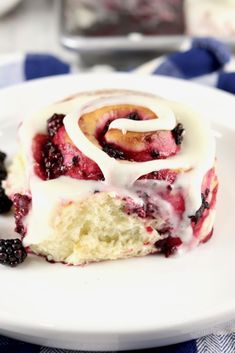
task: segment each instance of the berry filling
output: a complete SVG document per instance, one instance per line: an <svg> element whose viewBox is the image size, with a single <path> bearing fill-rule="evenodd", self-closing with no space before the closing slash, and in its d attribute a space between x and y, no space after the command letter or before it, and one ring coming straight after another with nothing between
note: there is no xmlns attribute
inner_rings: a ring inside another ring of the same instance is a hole
<svg viewBox="0 0 235 353"><path fill-rule="evenodd" d="M204 195L202 192L201 196L202 202L200 208L196 211L195 215L189 216L189 217L194 224L196 225L202 217L205 210L210 208L210 206L206 199L209 194L209 189L206 189Z"/></svg>
<svg viewBox="0 0 235 353"><path fill-rule="evenodd" d="M185 130L184 129L182 124L180 123L172 130L172 134L175 140L176 145L180 145L183 141L183 135Z"/></svg>
<svg viewBox="0 0 235 353"><path fill-rule="evenodd" d="M182 134L182 125L178 124L177 133L172 131L159 131L152 133L142 133L128 132L124 135L118 129L112 129L108 130L111 122L116 119L121 118L126 118L132 120L147 120L156 118L153 112L143 107L123 106L116 106L103 108L91 113L83 115L79 122L80 127L88 138L111 157L116 159L142 162L157 159L166 158L175 154L179 151L178 142L179 136L177 142L175 136ZM104 178L99 166L92 160L85 156L73 143L67 134L63 124L64 114L54 114L47 122L47 134L38 134L34 139L32 148L35 162L34 171L41 179L46 180L54 179L64 175L83 180L103 180ZM139 179L145 179L166 180L173 184L178 172L163 170L143 176Z"/></svg>
<svg viewBox="0 0 235 353"><path fill-rule="evenodd" d="M178 237L167 236L169 237L162 239L158 240L155 244L155 246L159 251L159 252L164 254L166 258L174 254L179 246L182 245L182 242L180 238Z"/></svg>
<svg viewBox="0 0 235 353"><path fill-rule="evenodd" d="M201 229L204 228L206 232L206 224L210 211L215 209L216 199L218 187L218 181L214 167L208 171L203 180L202 186L201 201L202 199L201 205L194 215L189 216L193 230L194 236L196 237L200 237ZM202 243L206 241L213 235L209 226L208 231L208 235L203 237Z"/></svg>
<svg viewBox="0 0 235 353"><path fill-rule="evenodd" d="M170 184L172 184L175 182L177 175L177 171L168 169L162 169L164 170L156 171L155 171L146 175L144 175L139 178L140 180L143 179L160 180L160 181L162 180L166 181Z"/></svg>
<svg viewBox="0 0 235 353"><path fill-rule="evenodd" d="M63 166L64 170L63 175L70 176L70 177L82 180L103 180L103 175L100 169L96 163L84 155L80 150L76 148L67 134L65 128L61 127L56 134L53 139L53 144L57 147L61 154L63 159Z"/></svg>
<svg viewBox="0 0 235 353"><path fill-rule="evenodd" d="M125 201L124 212L130 215L135 215L143 219L154 220L155 224L154 228L161 235L167 236L171 235L173 231L177 230L177 225L182 220L185 209L185 204L183 196L180 192L173 191L167 187L160 187L159 190L155 190L155 194L152 192L149 193L141 191L141 190L136 192L143 202L142 205L137 204L130 198L125 198L124 201ZM172 217L168 210L172 209L174 216L174 225L171 221ZM163 205L167 200L167 204Z"/></svg>
<svg viewBox="0 0 235 353"><path fill-rule="evenodd" d="M65 168L63 164L63 157L59 149L51 140L47 135L40 134L36 136L33 142L33 154L35 161L35 171L37 175L41 177L41 179L46 180L53 179L57 178L65 173Z"/></svg>
<svg viewBox="0 0 235 353"><path fill-rule="evenodd" d="M130 113L124 118L137 121L142 120L140 114L139 116L138 112L134 112L136 111Z"/></svg>
<svg viewBox="0 0 235 353"><path fill-rule="evenodd" d="M105 135L101 145L106 153L105 147L108 146L108 151L110 156L114 155L116 159L122 159L139 162L150 161L156 159L164 159L174 155L180 150L175 143L174 139L170 131L158 131L154 133L142 133L128 132L124 135L120 130L114 129L110 129Z"/></svg>
<svg viewBox="0 0 235 353"><path fill-rule="evenodd" d="M105 153L106 153L111 157L117 159L123 160L127 160L127 156L124 152L113 145L112 144L104 143L102 148Z"/></svg>
<svg viewBox="0 0 235 353"><path fill-rule="evenodd" d="M124 208L125 213L129 215L133 215L134 214L143 219L149 218L150 219L158 218L159 216L159 209L157 205L152 202L151 203L151 199L147 193L144 193L140 196L144 202L142 206L135 204L131 198L125 198L124 201L126 201Z"/></svg>
<svg viewBox="0 0 235 353"><path fill-rule="evenodd" d="M62 128L63 124L63 120L65 116L64 114L57 114L55 113L52 117L48 119L47 124L47 130L48 134L50 137L54 137L58 131L61 126Z"/></svg>
<svg viewBox="0 0 235 353"><path fill-rule="evenodd" d="M199 207L202 208L203 208L203 212L200 212L200 216L197 220L197 222L191 218L191 221L194 234L195 237L199 237L200 235L201 229L203 228L204 224L204 222L206 222L209 215L210 210L212 210L215 208L217 192L218 190L218 184L213 190L210 195L211 199L210 202L206 201L202 201L202 205L204 203L206 203L206 207L204 206ZM207 236L206 236L200 241L203 242L204 242L208 241L211 237L213 233L213 231L210 231ZM197 211L198 212L200 209Z"/></svg>
<svg viewBox="0 0 235 353"><path fill-rule="evenodd" d="M95 132L95 136L99 144L108 155L114 158L140 162L166 158L174 155L179 151L179 147L178 147L180 138L180 129L176 127L173 131L160 131L144 133L128 132L124 134L118 129L109 129L109 126L114 119L122 118L141 121L142 120L147 120L157 118L153 114L140 111L140 113L132 109L132 111L125 115L123 110L114 109L109 112L105 112L104 116L100 116L99 124ZM177 124L181 127L182 129L182 124ZM182 134L184 130L181 131ZM182 135L181 139L182 142Z"/></svg>
<svg viewBox="0 0 235 353"><path fill-rule="evenodd" d="M14 213L16 228L15 226L15 231L18 233L22 236L23 236L26 234L26 230L23 224L23 221L24 217L28 214L31 203L31 199L30 197L26 195L22 195L18 193L16 193L13 198Z"/></svg>

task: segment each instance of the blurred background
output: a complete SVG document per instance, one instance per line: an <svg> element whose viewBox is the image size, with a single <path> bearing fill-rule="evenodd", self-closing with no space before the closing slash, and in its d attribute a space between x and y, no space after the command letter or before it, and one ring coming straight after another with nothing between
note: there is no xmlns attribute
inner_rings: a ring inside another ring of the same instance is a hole
<svg viewBox="0 0 235 353"><path fill-rule="evenodd" d="M151 59L161 55L184 47L188 37L193 36L213 36L223 39L234 51L235 39L235 0L0 0L0 59L5 60L17 53L50 53L73 65L74 70L87 70L99 68L106 70L120 69L129 70Z"/></svg>

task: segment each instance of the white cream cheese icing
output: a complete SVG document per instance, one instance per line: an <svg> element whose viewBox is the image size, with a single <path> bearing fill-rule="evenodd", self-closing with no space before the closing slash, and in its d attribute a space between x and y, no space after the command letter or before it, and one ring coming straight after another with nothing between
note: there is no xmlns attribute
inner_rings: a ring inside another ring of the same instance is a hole
<svg viewBox="0 0 235 353"><path fill-rule="evenodd" d="M24 122L20 129L20 137L26 157L30 163L27 170L28 184L33 200L32 209L28 217L28 231L25 240L26 244L38 243L50 234L48 217L62 200L76 200L85 198L97 189L102 190L116 189L122 195L127 195L135 199L134 186L137 179L143 175L163 169L182 169L188 171L179 174L173 187L189 191L185 196L186 208L181 237L188 245L192 240L192 230L188 216L194 214L201 204L201 187L203 178L207 171L214 166L215 154L215 141L208 122L196 112L181 104L155 97L132 93L121 95L115 92L112 94L82 95L78 98L56 104L45 109ZM133 121L126 119L117 119L110 124L109 128L117 128L123 132L130 131L143 132L161 130L172 130L178 123L182 123L185 130L185 136L179 153L175 156L162 160L156 160L145 162L137 162L121 161L110 157L87 138L79 127L79 120L82 114L93 111L99 108L109 106L115 104L131 104L145 107L151 110L157 115L158 119L142 121ZM85 155L96 162L104 175L106 181L85 181L77 180L67 177L61 177L54 180L44 181L35 176L34 171L32 152L32 140L37 133L45 133L47 119L51 117L54 113L65 114L64 123L66 131L76 147ZM44 218L40 214L38 207L42 210L43 195L47 195L47 201L43 210ZM40 233L40 227L35 226L44 219L44 232ZM135 202L140 202L137 196Z"/></svg>
<svg viewBox="0 0 235 353"><path fill-rule="evenodd" d="M166 103L171 107L172 111L166 106L161 112L158 119L149 120L154 125L155 121L159 120L158 129L163 130L167 123L171 123L171 129L175 127L174 115L173 111L176 111L178 116L178 122L182 123L186 132L183 141L180 152L175 156L164 159L145 162L130 162L117 160L109 156L103 151L93 144L84 134L79 126L79 120L82 115L88 111L84 109L82 104L73 112L67 115L64 119L64 125L67 132L76 147L89 158L96 161L104 176L106 182L112 185L117 185L121 187L131 187L136 180L143 175L163 169L178 169L193 170L185 174L180 174L176 185L184 187L186 182L191 193L187 208L191 214L194 214L201 204L201 188L202 180L206 172L213 166L215 157L215 143L214 138L207 121L203 121L198 114L174 102ZM114 104L138 104L140 100L137 96L122 96L109 99L102 99L103 106L108 106ZM157 112L158 100L151 98L142 97L141 102L142 106L151 107L152 112ZM130 120L126 119L121 119L121 129L127 131L129 126ZM145 121L134 121L135 125L139 125L138 131L146 131L145 126ZM118 119L110 123L110 128L114 127L118 127ZM96 103L93 109L96 110L99 105ZM151 125L149 131L153 131ZM162 102L158 105L162 107ZM92 111L90 107L88 112Z"/></svg>

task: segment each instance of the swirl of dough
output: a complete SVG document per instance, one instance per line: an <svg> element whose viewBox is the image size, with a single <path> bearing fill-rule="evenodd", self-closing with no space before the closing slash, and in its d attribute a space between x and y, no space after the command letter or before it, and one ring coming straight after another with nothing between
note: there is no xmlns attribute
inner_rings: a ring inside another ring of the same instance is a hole
<svg viewBox="0 0 235 353"><path fill-rule="evenodd" d="M92 101L85 105L78 106L76 110L66 116L64 120L64 126L70 138L78 149L88 157L96 162L104 175L105 183L122 187L130 186L140 177L149 173L165 169L181 170L179 177L180 182L183 184L191 182L193 184L191 189L195 190L193 195L190 210L193 211L199 207L201 202L201 191L200 191L203 175L213 166L215 157L215 142L207 122L202 119L198 114L189 108L173 102L164 102L163 100L151 97L126 95L122 96L102 98ZM108 107L112 105L130 104L139 105L141 101L141 105L151 110L158 118L142 121L133 121L125 119L119 119L112 121L109 127L109 131L118 129L122 133L131 130L141 132L152 131L156 129L173 128L177 122L182 123L185 129L185 135L180 152L165 159L158 159L139 162L116 159L111 157L99 147L97 142L91 141L84 133L79 122L83 115L92 112L103 107ZM190 171L185 179L185 171Z"/></svg>

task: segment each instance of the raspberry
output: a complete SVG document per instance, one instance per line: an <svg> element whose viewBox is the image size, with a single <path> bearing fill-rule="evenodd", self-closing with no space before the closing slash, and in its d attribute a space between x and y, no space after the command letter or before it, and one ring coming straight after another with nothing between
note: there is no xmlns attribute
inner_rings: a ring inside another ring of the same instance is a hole
<svg viewBox="0 0 235 353"><path fill-rule="evenodd" d="M4 240L6 239L1 239L0 242L0 264L7 265L13 267L15 267L21 263L26 259L27 255L25 248L24 248L20 239L10 239Z"/></svg>
<svg viewBox="0 0 235 353"><path fill-rule="evenodd" d="M63 124L63 120L65 116L64 114L58 114L54 113L52 117L48 119L47 124L47 131L50 137L54 137L58 131L61 126L62 128Z"/></svg>

